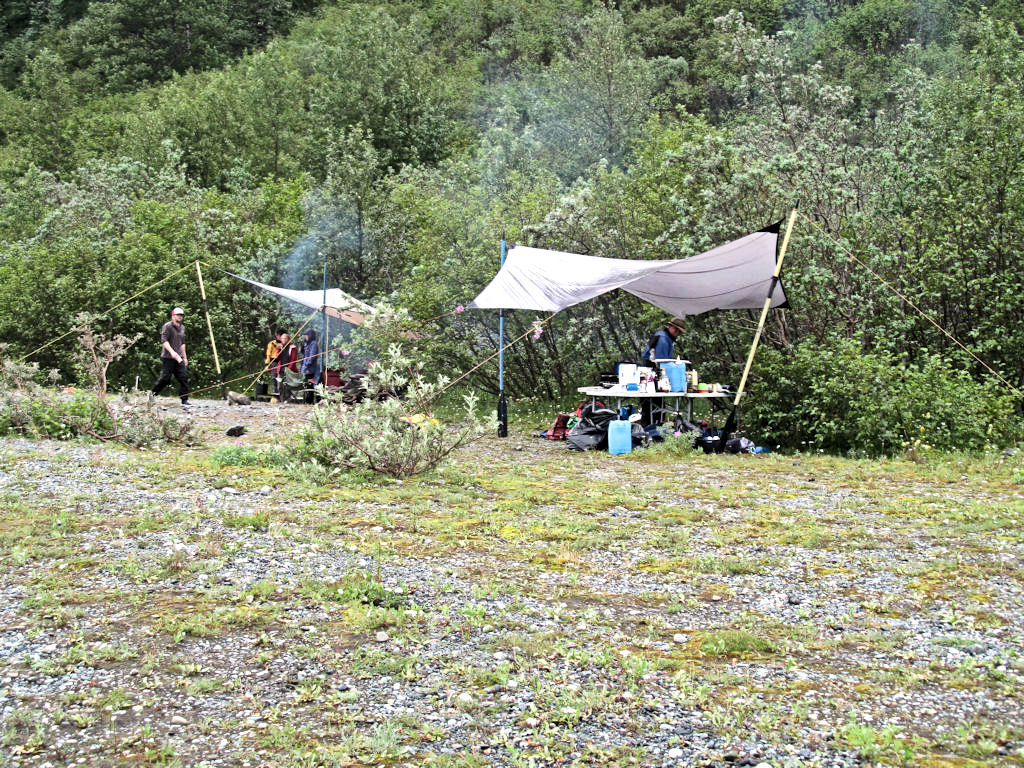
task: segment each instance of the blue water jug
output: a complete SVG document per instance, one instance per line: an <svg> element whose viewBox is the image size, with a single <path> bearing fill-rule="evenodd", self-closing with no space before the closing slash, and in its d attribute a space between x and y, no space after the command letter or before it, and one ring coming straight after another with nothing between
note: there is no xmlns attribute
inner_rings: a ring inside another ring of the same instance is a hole
<svg viewBox="0 0 1024 768"><path fill-rule="evenodd" d="M608 438L610 454L622 454L629 453L632 447L631 424L629 421L617 420L609 422Z"/></svg>
<svg viewBox="0 0 1024 768"><path fill-rule="evenodd" d="M671 391L676 392L686 392L686 366L685 362L664 362L661 366L670 381Z"/></svg>

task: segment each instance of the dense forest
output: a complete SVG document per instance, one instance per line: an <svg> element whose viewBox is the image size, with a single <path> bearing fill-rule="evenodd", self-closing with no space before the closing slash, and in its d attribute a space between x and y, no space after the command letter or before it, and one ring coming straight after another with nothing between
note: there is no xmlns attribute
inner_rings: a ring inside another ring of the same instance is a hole
<svg viewBox="0 0 1024 768"><path fill-rule="evenodd" d="M649 259L689 256L781 219L800 201L783 280L792 306L771 313L745 406L746 423L760 441L854 453L892 453L914 438L942 447L979 449L1020 439L1024 355L1024 58L1022 6L1014 0L638 0L611 5L580 0L442 0L390 3L295 0L10 0L0 10L0 336L12 358L59 339L30 358L76 381L74 318L81 311L100 313L104 332L144 336L110 371L119 386L156 377L156 332L174 303L190 308L193 379L215 383L193 262L203 261L211 317L226 377L258 369L270 327L299 323L291 309L213 268L292 288L319 288L325 258L331 283L364 300L407 312L420 330L405 340L437 370L465 371L498 347L493 314L460 311L497 271L500 240L601 256ZM526 335L507 356L506 385L511 395L563 400L617 360L633 360L664 314L617 291L560 314L529 335L536 313L509 312L510 336ZM693 318L679 345L707 379L736 382L757 321L756 312L715 312ZM484 364L467 381L478 390L496 391L498 367Z"/></svg>

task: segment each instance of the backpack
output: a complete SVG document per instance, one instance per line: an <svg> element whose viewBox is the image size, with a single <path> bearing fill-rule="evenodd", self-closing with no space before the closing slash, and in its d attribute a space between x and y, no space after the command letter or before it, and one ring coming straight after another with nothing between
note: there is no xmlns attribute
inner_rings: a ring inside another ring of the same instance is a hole
<svg viewBox="0 0 1024 768"><path fill-rule="evenodd" d="M556 417L553 426L544 433L545 438L553 440L563 440L567 438L570 429L569 424L570 414L560 413Z"/></svg>

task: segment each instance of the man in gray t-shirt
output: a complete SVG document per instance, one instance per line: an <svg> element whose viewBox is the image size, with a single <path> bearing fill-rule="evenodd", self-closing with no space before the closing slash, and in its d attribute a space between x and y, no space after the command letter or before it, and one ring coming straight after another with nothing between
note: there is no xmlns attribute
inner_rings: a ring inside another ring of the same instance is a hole
<svg viewBox="0 0 1024 768"><path fill-rule="evenodd" d="M153 386L152 391L154 396L159 395L163 388L169 384L173 375L179 383L178 392L182 405L188 404L189 388L185 339L185 328L183 324L184 310L180 307L175 307L172 311L170 321L164 324L161 330L161 360L162 368L160 376Z"/></svg>

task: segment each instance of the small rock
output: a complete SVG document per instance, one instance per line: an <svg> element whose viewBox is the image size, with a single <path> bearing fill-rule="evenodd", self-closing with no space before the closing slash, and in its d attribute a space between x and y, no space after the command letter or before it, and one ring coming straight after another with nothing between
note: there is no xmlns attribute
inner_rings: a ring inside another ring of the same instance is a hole
<svg viewBox="0 0 1024 768"><path fill-rule="evenodd" d="M389 636L387 632L382 631L378 631L375 635L375 640L378 642L386 642L389 640Z"/></svg>
<svg viewBox="0 0 1024 768"><path fill-rule="evenodd" d="M183 717L179 715L175 715L171 717L170 723L174 725L184 725L189 722Z"/></svg>
<svg viewBox="0 0 1024 768"><path fill-rule="evenodd" d="M236 425L231 427L226 430L226 435L230 437L239 437L245 434L246 428L242 425Z"/></svg>
<svg viewBox="0 0 1024 768"><path fill-rule="evenodd" d="M682 749L676 747L668 750L667 757L673 759L677 759L681 758L684 754Z"/></svg>
<svg viewBox="0 0 1024 768"><path fill-rule="evenodd" d="M677 633L673 635L673 640L675 643L684 644L688 641L688 636L682 633Z"/></svg>

